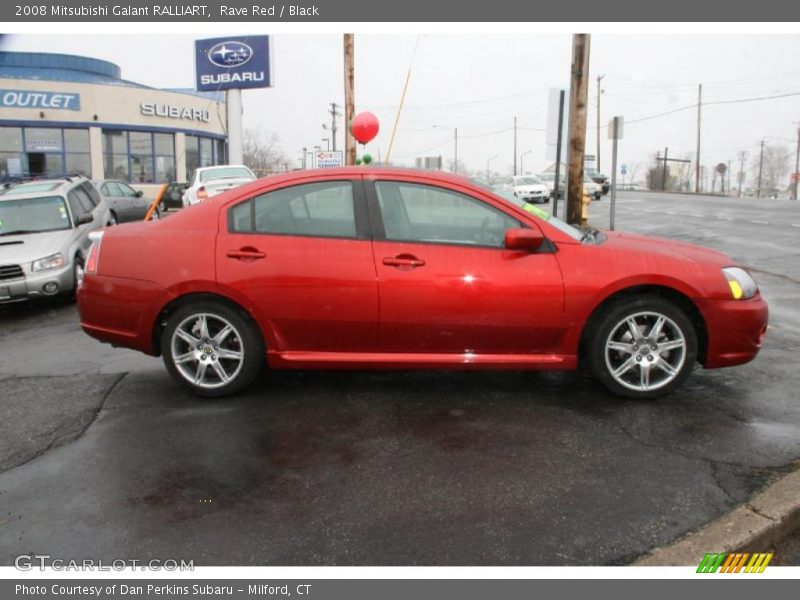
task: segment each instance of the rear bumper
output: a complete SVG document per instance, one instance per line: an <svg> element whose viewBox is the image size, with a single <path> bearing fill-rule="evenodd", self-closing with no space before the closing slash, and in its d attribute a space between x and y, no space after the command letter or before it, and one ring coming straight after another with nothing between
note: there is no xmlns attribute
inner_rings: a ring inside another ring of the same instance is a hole
<svg viewBox="0 0 800 600"><path fill-rule="evenodd" d="M768 323L768 306L760 295L751 299L743 301L729 300L705 300L698 302L706 322L708 337L708 346L704 366L709 369L739 365L753 360L763 345Z"/></svg>
<svg viewBox="0 0 800 600"><path fill-rule="evenodd" d="M102 342L137 350L150 354L155 354L152 336L153 326L161 307L172 298L167 291L152 282L93 275L87 275L77 294L77 304L82 329L90 336Z"/></svg>

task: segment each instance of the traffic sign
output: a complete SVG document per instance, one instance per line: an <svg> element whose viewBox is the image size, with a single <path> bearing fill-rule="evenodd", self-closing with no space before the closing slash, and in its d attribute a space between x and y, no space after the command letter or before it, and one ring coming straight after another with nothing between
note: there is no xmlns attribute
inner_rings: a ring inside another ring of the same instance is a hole
<svg viewBox="0 0 800 600"><path fill-rule="evenodd" d="M621 164L621 169L620 171L622 175L626 175L627 173L627 166L628 165L624 164L622 166Z"/></svg>

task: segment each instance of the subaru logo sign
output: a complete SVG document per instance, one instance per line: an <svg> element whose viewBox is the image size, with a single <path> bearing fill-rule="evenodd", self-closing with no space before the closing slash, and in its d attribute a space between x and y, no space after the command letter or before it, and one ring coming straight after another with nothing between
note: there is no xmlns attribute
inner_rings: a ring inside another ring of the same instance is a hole
<svg viewBox="0 0 800 600"><path fill-rule="evenodd" d="M199 40L195 41L196 90L217 92L222 90L272 87L272 50L269 36L242 36Z"/></svg>
<svg viewBox="0 0 800 600"><path fill-rule="evenodd" d="M208 52L208 60L213 64L219 67L228 68L241 66L247 63L253 57L253 49L247 44L237 41L228 41L214 45Z"/></svg>

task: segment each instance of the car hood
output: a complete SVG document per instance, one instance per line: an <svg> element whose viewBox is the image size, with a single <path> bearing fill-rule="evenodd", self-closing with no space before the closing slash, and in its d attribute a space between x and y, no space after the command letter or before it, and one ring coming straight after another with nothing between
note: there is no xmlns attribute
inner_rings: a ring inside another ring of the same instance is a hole
<svg viewBox="0 0 800 600"><path fill-rule="evenodd" d="M20 264L33 261L61 251L63 246L69 238L71 230L60 230L56 231L19 235L12 235L0 237L0 264Z"/></svg>
<svg viewBox="0 0 800 600"><path fill-rule="evenodd" d="M615 249L645 253L655 253L698 263L714 264L721 267L735 264L726 254L697 245L663 238L645 236L635 234L606 231L607 240L603 243Z"/></svg>

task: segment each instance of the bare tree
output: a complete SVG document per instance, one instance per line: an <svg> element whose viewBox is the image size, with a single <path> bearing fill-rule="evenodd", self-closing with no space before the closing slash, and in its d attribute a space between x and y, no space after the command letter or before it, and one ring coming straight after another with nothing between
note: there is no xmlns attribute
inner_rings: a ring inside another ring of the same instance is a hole
<svg viewBox="0 0 800 600"><path fill-rule="evenodd" d="M761 190L762 196L774 194L785 187L786 177L790 171L790 163L794 153L782 144L765 144L763 148L763 167L761 163L760 153L756 152L751 161L751 169L753 186L758 187L759 170L761 170Z"/></svg>
<svg viewBox="0 0 800 600"><path fill-rule="evenodd" d="M246 129L243 134L243 155L244 163L259 177L267 175L271 173L288 171L292 162L280 148L278 136L274 133L268 132L259 127L254 129Z"/></svg>

